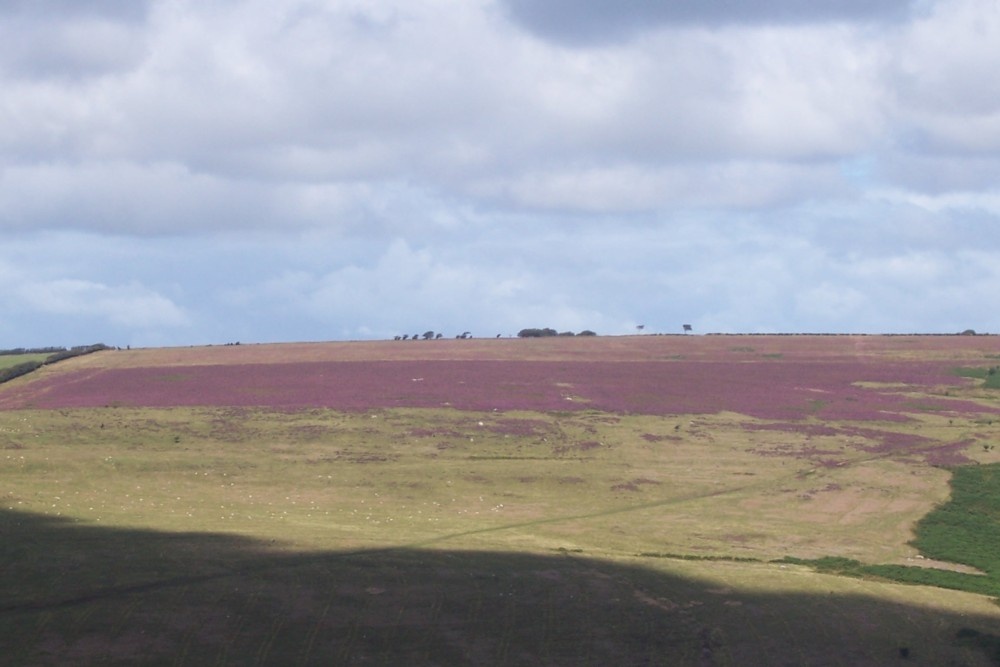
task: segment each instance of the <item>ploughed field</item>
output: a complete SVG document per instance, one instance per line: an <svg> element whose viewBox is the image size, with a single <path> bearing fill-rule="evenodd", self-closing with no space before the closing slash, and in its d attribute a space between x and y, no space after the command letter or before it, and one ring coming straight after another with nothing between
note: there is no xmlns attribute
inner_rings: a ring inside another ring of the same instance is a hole
<svg viewBox="0 0 1000 667"><path fill-rule="evenodd" d="M1000 610L990 592L995 581L988 561L934 560L912 543L917 522L947 501L954 467L1000 465L1000 394L976 377L1000 362L1000 339L992 336L639 336L635 337L355 342L104 351L54 364L0 386L0 652L19 664L566 664L1000 664ZM985 582L982 586L903 585L883 577L826 575L807 564L833 558L868 566L918 567Z"/></svg>

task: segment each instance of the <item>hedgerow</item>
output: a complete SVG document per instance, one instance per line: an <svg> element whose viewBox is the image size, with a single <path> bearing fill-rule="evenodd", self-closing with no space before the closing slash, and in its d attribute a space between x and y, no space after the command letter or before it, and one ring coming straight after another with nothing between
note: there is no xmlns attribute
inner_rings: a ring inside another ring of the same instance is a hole
<svg viewBox="0 0 1000 667"><path fill-rule="evenodd" d="M40 361L28 361L5 368L0 369L0 384L32 372L44 364Z"/></svg>
<svg viewBox="0 0 1000 667"><path fill-rule="evenodd" d="M63 348L17 348L13 350L6 350L0 351L0 355L27 354L34 354L42 352L50 354L43 360L31 360L0 369L0 384L25 375L44 365L52 364L67 359L111 348L103 344L95 344L84 346L77 346L69 349Z"/></svg>

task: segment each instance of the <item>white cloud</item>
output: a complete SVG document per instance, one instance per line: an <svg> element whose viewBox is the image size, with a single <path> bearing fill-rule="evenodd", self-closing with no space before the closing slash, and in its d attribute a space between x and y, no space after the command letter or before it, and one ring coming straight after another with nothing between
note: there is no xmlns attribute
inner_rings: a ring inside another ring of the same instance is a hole
<svg viewBox="0 0 1000 667"><path fill-rule="evenodd" d="M83 280L62 279L53 281L23 284L20 288L21 296L26 306L44 313L62 315L105 318L113 324L133 328L178 327L189 325L189 319L182 309L163 296L134 283L116 286L110 286Z"/></svg>
<svg viewBox="0 0 1000 667"><path fill-rule="evenodd" d="M1000 146L1000 83L995 74L1000 66L1000 6L990 0L953 0L948 2L938 2L929 13L908 26L892 42L892 61L887 70L887 88L897 95L900 120L909 124L901 126L917 147L938 152L996 153Z"/></svg>
<svg viewBox="0 0 1000 667"><path fill-rule="evenodd" d="M481 183L473 188L480 195L504 200L524 207L549 210L595 212L646 212L672 208L729 208L748 209L777 206L797 201L805 190L813 196L836 197L846 195L849 189L837 165L820 163L794 166L778 162L731 161L726 163L708 163L654 167L629 164L608 166L532 171L506 182Z"/></svg>

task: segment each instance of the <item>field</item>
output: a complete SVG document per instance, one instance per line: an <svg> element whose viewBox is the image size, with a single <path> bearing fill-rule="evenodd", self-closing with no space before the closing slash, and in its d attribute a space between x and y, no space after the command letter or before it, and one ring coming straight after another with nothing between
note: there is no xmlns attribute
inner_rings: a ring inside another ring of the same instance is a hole
<svg viewBox="0 0 1000 667"><path fill-rule="evenodd" d="M8 354L0 355L0 370L12 367L27 362L42 362L50 355L46 353L38 353L36 354Z"/></svg>
<svg viewBox="0 0 1000 667"><path fill-rule="evenodd" d="M996 508L974 490L994 487L1000 462L1000 394L987 383L1000 355L1000 339L988 336L639 336L585 338L356 342L103 351L53 364L0 386L0 655L25 665L119 664L820 665L1000 665L1000 568L986 545L998 544Z"/></svg>

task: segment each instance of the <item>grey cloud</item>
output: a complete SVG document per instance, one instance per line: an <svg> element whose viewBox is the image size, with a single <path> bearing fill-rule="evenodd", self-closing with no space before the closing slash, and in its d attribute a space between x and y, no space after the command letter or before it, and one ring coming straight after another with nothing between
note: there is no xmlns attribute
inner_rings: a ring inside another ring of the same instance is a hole
<svg viewBox="0 0 1000 667"><path fill-rule="evenodd" d="M0 60L0 70L19 78L64 78L73 79L125 71L135 66L146 52L143 36L128 26L104 20L88 20L79 22L56 22L52 24L18 21L0 23L0 38L4 45Z"/></svg>
<svg viewBox="0 0 1000 667"><path fill-rule="evenodd" d="M147 17L154 0L3 0L0 4L0 18L7 17L38 19L57 22L68 19L95 18L129 22L139 22Z"/></svg>
<svg viewBox="0 0 1000 667"><path fill-rule="evenodd" d="M0 185L0 229L13 230L37 228L125 233L138 235L206 232L215 229L250 229L263 226L304 224L316 212L309 209L307 197L298 189L258 188L259 184L193 172L182 165L165 163L148 165L111 161L99 162L44 164L4 168ZM320 213L332 213L343 199L333 192L325 192L325 205Z"/></svg>
<svg viewBox="0 0 1000 667"><path fill-rule="evenodd" d="M63 78L72 79L123 71L135 65L144 54L144 38L142 30L151 10L153 0L4 0L0 5L0 41L4 46L0 51L0 72L23 79L46 78Z"/></svg>
<svg viewBox="0 0 1000 667"><path fill-rule="evenodd" d="M719 26L741 24L796 24L837 21L897 20L907 14L911 5L911 0L672 0L657 2L640 0L502 0L502 4L517 23L546 38L565 43L588 44L621 41L641 32L668 26Z"/></svg>

